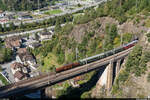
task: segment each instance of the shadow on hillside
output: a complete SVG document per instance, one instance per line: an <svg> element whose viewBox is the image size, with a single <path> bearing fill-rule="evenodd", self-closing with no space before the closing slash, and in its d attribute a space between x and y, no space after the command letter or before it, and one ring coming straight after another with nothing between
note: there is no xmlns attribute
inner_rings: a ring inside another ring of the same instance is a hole
<svg viewBox="0 0 150 100"><path fill-rule="evenodd" d="M80 98L83 93L91 90L96 84L99 78L97 77L102 76L100 75L104 72L105 66L102 68L101 68L97 71L96 71L89 81L88 81L85 83L81 84L79 88L73 88L72 86L68 87L66 91L64 92L66 92L65 95L60 96L59 99L70 98Z"/></svg>

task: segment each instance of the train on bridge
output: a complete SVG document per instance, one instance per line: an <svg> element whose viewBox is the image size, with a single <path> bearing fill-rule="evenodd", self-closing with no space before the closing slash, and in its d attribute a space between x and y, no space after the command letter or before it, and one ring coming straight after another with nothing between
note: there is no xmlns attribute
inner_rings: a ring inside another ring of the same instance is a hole
<svg viewBox="0 0 150 100"><path fill-rule="evenodd" d="M42 82L47 81L48 81L48 84L52 82L49 79L49 81L47 80L51 77L53 79L57 79L58 75L59 76L63 76L64 74L65 73L61 74L61 72L65 72L66 71L65 75L67 73L69 73L65 70L69 70L68 71L72 69L73 71L71 71L71 72L75 71L73 69L75 69L77 67L79 68L79 66L85 65L92 62L108 57L114 54L121 53L121 51L125 51L129 49L135 45L138 41L139 40L133 40L133 41L127 44L115 49L108 51L104 53L103 53L90 57L80 60L77 62L76 62L62 66L63 67L56 68L55 73L42 74L38 76L34 77L24 80L14 83L7 85L3 87L0 87L0 91L1 93L0 98L5 97L6 97L11 94L5 94L8 93L12 93L12 95L14 95L12 91L15 91L20 89L22 90L25 88L23 87L28 87L28 86L33 84ZM61 80L61 78L58 78L59 79ZM82 68L79 69L80 70ZM81 71L77 71L79 72Z"/></svg>
<svg viewBox="0 0 150 100"><path fill-rule="evenodd" d="M98 54L94 56L93 56L80 60L77 62L72 63L64 65L64 66L57 68L56 68L55 72L57 73L67 70L80 66L93 62L104 58L112 55L123 51L128 49L132 47L138 42L138 38L135 39L131 42L127 44L112 50L108 51L104 53Z"/></svg>

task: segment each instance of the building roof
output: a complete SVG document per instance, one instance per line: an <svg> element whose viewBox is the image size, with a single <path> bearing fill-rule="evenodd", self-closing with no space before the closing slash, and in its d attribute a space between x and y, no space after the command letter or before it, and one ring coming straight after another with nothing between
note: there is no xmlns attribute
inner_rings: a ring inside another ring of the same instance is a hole
<svg viewBox="0 0 150 100"><path fill-rule="evenodd" d="M82 75L80 76L78 76L72 79L76 82L80 80L83 80L84 78Z"/></svg>
<svg viewBox="0 0 150 100"><path fill-rule="evenodd" d="M11 44L15 47L20 47L21 45L19 40L15 40L17 41L12 41Z"/></svg>
<svg viewBox="0 0 150 100"><path fill-rule="evenodd" d="M3 13L2 9L1 11L0 9L0 13Z"/></svg>
<svg viewBox="0 0 150 100"><path fill-rule="evenodd" d="M29 52L27 52L25 53L18 54L18 55L22 61L30 61L34 60L33 54L32 56Z"/></svg>
<svg viewBox="0 0 150 100"><path fill-rule="evenodd" d="M40 35L52 35L52 33L50 32L41 32Z"/></svg>
<svg viewBox="0 0 150 100"><path fill-rule="evenodd" d="M21 40L21 37L19 36L10 36L12 37L8 37L4 40L7 41L12 41Z"/></svg>
<svg viewBox="0 0 150 100"><path fill-rule="evenodd" d="M18 53L26 53L27 51L27 49L25 48L19 48L17 52Z"/></svg>
<svg viewBox="0 0 150 100"><path fill-rule="evenodd" d="M14 37L9 37L5 39L5 46L8 48L16 47L20 47L21 45L20 40L21 42L21 40L20 36L12 36Z"/></svg>
<svg viewBox="0 0 150 100"><path fill-rule="evenodd" d="M25 66L20 63L16 62L15 61L12 65L11 63L11 68L15 69L20 68Z"/></svg>
<svg viewBox="0 0 150 100"><path fill-rule="evenodd" d="M33 43L29 45L32 46L34 48L41 46L41 44L36 42L37 43Z"/></svg>
<svg viewBox="0 0 150 100"><path fill-rule="evenodd" d="M41 65L38 64L35 64L34 67L37 68Z"/></svg>
<svg viewBox="0 0 150 100"><path fill-rule="evenodd" d="M14 74L14 77L19 79L20 81L24 76L25 78L25 74L19 71L15 71L17 72Z"/></svg>

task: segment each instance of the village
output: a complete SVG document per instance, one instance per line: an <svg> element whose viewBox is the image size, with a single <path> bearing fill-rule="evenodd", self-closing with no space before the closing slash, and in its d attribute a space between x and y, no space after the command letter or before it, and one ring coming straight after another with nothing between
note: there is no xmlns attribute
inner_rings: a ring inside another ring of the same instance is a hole
<svg viewBox="0 0 150 100"><path fill-rule="evenodd" d="M28 49L34 49L38 47L42 46L41 42L44 41L50 40L52 37L54 33L53 31L44 30L44 31L35 34L31 34L30 36L14 36L8 37L4 39L5 47L6 48L10 48L13 52L13 60L11 62L7 63L1 64L2 69L3 69L2 73L3 75L9 83L13 83L33 77L37 76L38 75L42 74L41 70L38 69L39 65L38 63L37 65L36 57L31 53L30 53ZM79 87L79 84L77 82L81 80L84 80L84 78L83 76L79 76L74 78L68 81L70 85L72 85L74 87ZM63 83L59 83L60 86ZM56 89L57 91L57 88Z"/></svg>
<svg viewBox="0 0 150 100"><path fill-rule="evenodd" d="M39 65L37 64L36 59L33 54L30 53L27 48L31 48L33 49L37 47L41 46L40 41L51 39L53 33L48 31L46 32L42 32L38 34L39 38L40 39L36 40L34 35L30 36L29 38L20 36L16 36L8 37L4 40L6 49L7 48L10 48L13 52L14 59L8 64L3 64L1 65L3 69L6 69L2 72L8 80L12 83L17 82L21 80L36 76L37 75L39 75L39 71L37 69Z"/></svg>

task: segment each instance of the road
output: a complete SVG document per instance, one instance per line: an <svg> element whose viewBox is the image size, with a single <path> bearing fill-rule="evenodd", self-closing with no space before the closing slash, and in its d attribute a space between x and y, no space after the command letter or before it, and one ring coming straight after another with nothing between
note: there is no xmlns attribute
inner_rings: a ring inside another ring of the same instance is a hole
<svg viewBox="0 0 150 100"><path fill-rule="evenodd" d="M23 32L16 33L12 33L4 34L2 35L1 33L0 38L2 38L4 39L6 37L10 37L16 35L22 35L34 33L39 32L44 30L44 28L39 28L41 29L37 29ZM51 30L55 28L55 26L52 26L47 28L49 30ZM61 26L64 26L66 24L61 24Z"/></svg>
<svg viewBox="0 0 150 100"><path fill-rule="evenodd" d="M74 10L69 11L61 13L62 14L57 14L50 16L38 19L34 19L29 21L24 21L23 24L27 23L40 22L47 19L56 17L57 16L61 16L67 14L71 14L79 11L82 10L86 9L90 7L96 6L102 3L102 2L106 2L108 0L103 0L94 4L92 4L88 6L80 8L78 8ZM10 37L11 36L18 35L22 35L30 33L34 33L39 32L44 30L44 28L39 28L41 29L36 29L28 31L16 33L8 33L2 34L1 33L0 38ZM22 23L20 22L14 22L15 25L19 25ZM48 29L51 30L49 29L54 29L55 26L52 26L47 28ZM65 25L66 24L62 24L61 26Z"/></svg>
<svg viewBox="0 0 150 100"><path fill-rule="evenodd" d="M41 87L53 85L60 82L64 81L77 76L83 74L101 67L102 66L110 63L110 61L115 61L128 55L129 53L133 48L133 47L131 48L121 52L105 58L88 64L78 67L65 71L55 74L57 75L51 74L52 75L48 74L43 74L43 75L28 79L29 80L25 80L3 87L0 88L0 97L6 97L11 95L23 93L27 93L28 91L28 94L30 90L39 89Z"/></svg>
<svg viewBox="0 0 150 100"><path fill-rule="evenodd" d="M40 22L50 18L53 18L57 16L63 16L61 15L71 14L79 11L82 10L95 6L96 6L102 3L102 2L106 2L108 0L102 0L99 2L95 3L88 6L83 7L79 8L78 8L74 10L69 11L58 14L57 14L50 16L42 18L30 20L31 21L24 21L23 24L36 22ZM15 22L13 23L17 26L21 24L21 22Z"/></svg>

